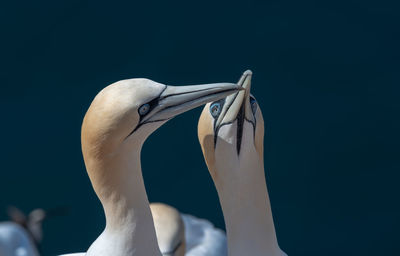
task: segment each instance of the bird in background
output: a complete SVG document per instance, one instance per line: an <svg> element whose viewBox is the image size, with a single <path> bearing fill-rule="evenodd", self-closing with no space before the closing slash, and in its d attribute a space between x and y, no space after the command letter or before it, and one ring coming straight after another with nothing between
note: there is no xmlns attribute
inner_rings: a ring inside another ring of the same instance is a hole
<svg viewBox="0 0 400 256"><path fill-rule="evenodd" d="M67 214L66 213L66 208L61 207L45 210L40 208L32 210L27 216L19 209L11 205L7 210L10 221L0 222L0 256L39 256L41 250L40 246L43 238L42 226L44 221L50 218Z"/></svg>
<svg viewBox="0 0 400 256"><path fill-rule="evenodd" d="M195 217L191 215L178 212L174 207L160 203L151 203L150 205L156 232L158 244L163 256L227 256L227 244L225 232L217 228L215 228L213 224L207 220Z"/></svg>
<svg viewBox="0 0 400 256"><path fill-rule="evenodd" d="M146 79L130 79L117 82L105 88L99 92L91 104L84 118L81 133L82 150L86 168L94 190L102 204L106 219L105 229L91 245L86 253L70 254L68 255L109 256L153 256L162 255L158 245L155 228L143 180L140 160L141 148L147 137L163 124L175 116L211 101L219 100L241 89L238 85L230 83L222 83L187 86L169 86ZM171 222L180 221L172 215ZM170 239L176 244L176 240Z"/></svg>
<svg viewBox="0 0 400 256"><path fill-rule="evenodd" d="M264 122L261 110L256 100L250 93L252 72L248 70L243 74L238 83L244 89L219 100L206 104L199 119L198 128L198 136L204 158L217 190L224 217L227 234L229 256L242 256L246 255L257 256L282 256L286 255L280 248L277 240L265 178L263 150Z"/></svg>

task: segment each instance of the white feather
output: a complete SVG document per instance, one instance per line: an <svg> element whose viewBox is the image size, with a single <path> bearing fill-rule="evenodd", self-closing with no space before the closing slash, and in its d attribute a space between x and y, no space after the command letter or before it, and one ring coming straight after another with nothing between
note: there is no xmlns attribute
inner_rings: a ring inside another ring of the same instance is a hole
<svg viewBox="0 0 400 256"><path fill-rule="evenodd" d="M217 228L210 222L204 219L200 219L196 217L186 214L181 214L185 227L186 252L186 256L227 256L227 242L225 232Z"/></svg>

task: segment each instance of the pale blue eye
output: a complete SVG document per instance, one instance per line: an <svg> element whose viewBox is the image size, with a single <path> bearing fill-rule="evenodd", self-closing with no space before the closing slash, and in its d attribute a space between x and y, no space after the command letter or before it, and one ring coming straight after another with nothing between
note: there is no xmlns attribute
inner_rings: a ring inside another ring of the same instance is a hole
<svg viewBox="0 0 400 256"><path fill-rule="evenodd" d="M141 106L140 107L138 111L141 116L142 116L148 113L150 109L150 105L148 104L144 104Z"/></svg>
<svg viewBox="0 0 400 256"><path fill-rule="evenodd" d="M212 103L210 107L210 111L211 115L215 118L218 117L221 111L221 104L218 102L214 102L216 103Z"/></svg>
<svg viewBox="0 0 400 256"><path fill-rule="evenodd" d="M253 114L255 114L255 113L257 109L257 104L256 100L252 97L250 97L250 103Z"/></svg>

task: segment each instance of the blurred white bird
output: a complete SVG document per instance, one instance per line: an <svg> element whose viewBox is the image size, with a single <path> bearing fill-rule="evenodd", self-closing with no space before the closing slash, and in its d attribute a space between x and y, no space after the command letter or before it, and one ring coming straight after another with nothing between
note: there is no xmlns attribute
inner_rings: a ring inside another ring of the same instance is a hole
<svg viewBox="0 0 400 256"><path fill-rule="evenodd" d="M42 224L44 220L52 216L60 215L62 212L57 208L47 211L40 209L36 209L32 211L26 216L22 211L15 207L8 207L8 214L11 220L9 221L0 223L0 256L39 256L39 247L42 240Z"/></svg>
<svg viewBox="0 0 400 256"><path fill-rule="evenodd" d="M18 224L10 221L0 223L0 256L40 256L33 241L30 236L24 228Z"/></svg>

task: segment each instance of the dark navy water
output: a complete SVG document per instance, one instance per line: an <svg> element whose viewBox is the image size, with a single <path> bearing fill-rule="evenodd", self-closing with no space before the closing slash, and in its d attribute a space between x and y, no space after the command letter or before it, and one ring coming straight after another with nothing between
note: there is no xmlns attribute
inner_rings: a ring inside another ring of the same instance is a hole
<svg viewBox="0 0 400 256"><path fill-rule="evenodd" d="M0 219L6 219L5 207L13 204L27 211L36 208L68 207L68 215L48 220L44 225L43 256L85 250L104 228L104 215L86 174L80 148L80 125L85 112L96 93L110 83L124 78L145 77L167 84L180 85L210 82L237 81L243 71L250 68L253 72L253 91L262 109L267 126L265 138L265 160L266 172L279 243L289 255L375 255L397 255L400 249L399 234L400 124L399 120L400 62L399 5L394 1L226 1L101 2L97 1L12 1L0 3L0 84L1 143L0 152ZM222 215L215 189L206 168L197 139L197 119L201 112L197 109L176 118L165 125L150 137L143 147L142 163L149 200L168 203L187 213L211 220L216 226L224 228Z"/></svg>

